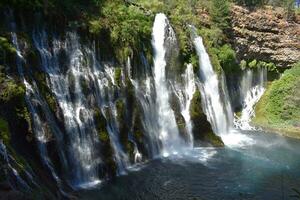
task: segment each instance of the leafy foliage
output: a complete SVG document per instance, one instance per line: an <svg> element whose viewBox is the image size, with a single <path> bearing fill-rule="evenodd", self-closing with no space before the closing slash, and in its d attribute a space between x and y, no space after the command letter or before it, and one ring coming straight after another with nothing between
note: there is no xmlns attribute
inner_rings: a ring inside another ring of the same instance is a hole
<svg viewBox="0 0 300 200"><path fill-rule="evenodd" d="M211 13L212 19L215 24L217 24L217 26L223 30L228 28L229 27L230 11L229 4L228 0L213 0L212 9Z"/></svg>
<svg viewBox="0 0 300 200"><path fill-rule="evenodd" d="M142 10L135 6L131 5L126 5L123 1L119 0L113 1L108 1L103 4L101 8L101 16L90 20L89 24L89 28L90 32L94 34L98 34L102 31L105 30L109 32L111 42L113 46L117 50L118 56L122 59L128 58L126 56L132 55L134 51L137 51L143 48L143 43L148 42L151 37L151 33L152 19L143 12Z"/></svg>
<svg viewBox="0 0 300 200"><path fill-rule="evenodd" d="M271 86L267 90L263 97L258 104L256 110L257 115L255 119L255 123L269 125L273 127L299 127L300 117L300 63L297 63L292 69L285 71L282 77L278 80L273 82Z"/></svg>
<svg viewBox="0 0 300 200"><path fill-rule="evenodd" d="M231 73L238 70L239 69L236 62L236 54L234 50L228 44L224 44L219 50L218 57L220 61L220 63L225 72Z"/></svg>

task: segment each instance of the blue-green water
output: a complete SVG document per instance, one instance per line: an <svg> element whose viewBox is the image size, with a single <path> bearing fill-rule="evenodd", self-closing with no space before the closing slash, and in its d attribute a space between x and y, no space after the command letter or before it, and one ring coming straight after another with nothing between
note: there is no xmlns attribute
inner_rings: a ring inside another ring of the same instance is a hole
<svg viewBox="0 0 300 200"><path fill-rule="evenodd" d="M296 199L291 196L296 194L293 190L293 188L300 190L300 141L260 132L246 132L242 135L232 137L232 141L242 136L243 139L239 143L233 142L226 148L197 148L172 157L156 159L142 166L137 170L131 170L127 175L121 176L111 181L104 183L100 186L92 190L85 191L80 191L80 199L127 200L150 200L154 199L171 200L175 199L208 200L226 199L230 200L239 199L252 199L271 200ZM230 138L225 139L230 143Z"/></svg>

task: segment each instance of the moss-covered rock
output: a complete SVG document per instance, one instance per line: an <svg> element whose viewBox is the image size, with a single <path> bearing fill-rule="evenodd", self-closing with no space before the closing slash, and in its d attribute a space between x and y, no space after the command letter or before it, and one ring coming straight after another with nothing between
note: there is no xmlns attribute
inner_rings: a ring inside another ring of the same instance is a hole
<svg viewBox="0 0 300 200"><path fill-rule="evenodd" d="M212 132L208 132L207 135L206 133L203 139L203 141L208 143L215 147L224 147L224 143L221 138L222 137L218 136Z"/></svg>
<svg viewBox="0 0 300 200"><path fill-rule="evenodd" d="M188 135L186 127L186 123L184 118L181 113L180 103L178 98L177 97L174 93L172 93L169 100L171 107L174 112L176 122L179 132L180 135L183 139L187 139L188 137Z"/></svg>
<svg viewBox="0 0 300 200"><path fill-rule="evenodd" d="M96 108L94 111L94 118L97 131L99 138L100 141L104 143L109 143L109 135L106 128L107 124L106 126L106 120L102 114L100 109Z"/></svg>
<svg viewBox="0 0 300 200"><path fill-rule="evenodd" d="M106 176L107 174L110 176L115 176L116 174L117 168L116 163L114 159L114 153L112 148L111 145L109 134L107 130L107 122L100 109L96 108L94 111L94 118L97 131L99 140L101 143L101 152L103 157L104 165L104 171L99 173L103 175L101 176Z"/></svg>
<svg viewBox="0 0 300 200"><path fill-rule="evenodd" d="M57 102L54 96L54 95L48 86L46 80L47 77L45 73L37 71L34 74L35 81L37 82L37 85L39 89L40 93L45 99L49 107L53 113L57 113L59 109L58 103Z"/></svg>
<svg viewBox="0 0 300 200"><path fill-rule="evenodd" d="M195 140L199 140L207 142L214 146L221 147L219 146L224 146L224 144L221 139L220 137L216 136L213 132L211 125L208 121L206 116L202 109L201 99L201 95L199 90L196 90L196 91L193 97L190 108L190 112L191 120L193 125L193 129L192 129Z"/></svg>
<svg viewBox="0 0 300 200"><path fill-rule="evenodd" d="M130 122L128 120L127 122L126 111L126 106L124 100L120 99L119 99L116 101L117 117L119 128L120 140L123 147L126 152L131 156L133 152L131 143L129 140Z"/></svg>
<svg viewBox="0 0 300 200"><path fill-rule="evenodd" d="M145 135L145 131L142 122L142 118L141 113L138 106L134 108L133 115L133 119L132 130L133 136L135 139L136 144L139 151L143 156L143 159L145 159L149 158L149 153L147 149L148 140L147 139Z"/></svg>

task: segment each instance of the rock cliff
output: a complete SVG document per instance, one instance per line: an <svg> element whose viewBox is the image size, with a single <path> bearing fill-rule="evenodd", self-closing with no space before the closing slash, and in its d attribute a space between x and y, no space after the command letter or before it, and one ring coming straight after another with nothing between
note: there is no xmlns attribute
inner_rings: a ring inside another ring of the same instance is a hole
<svg viewBox="0 0 300 200"><path fill-rule="evenodd" d="M294 20L290 21L287 21L284 16L284 10L280 8L275 9L271 7L250 11L245 8L237 6L233 6L231 11L232 31L233 44L239 60L251 60L255 59L267 62L272 62L279 67L288 67L300 60L300 15L296 16Z"/></svg>

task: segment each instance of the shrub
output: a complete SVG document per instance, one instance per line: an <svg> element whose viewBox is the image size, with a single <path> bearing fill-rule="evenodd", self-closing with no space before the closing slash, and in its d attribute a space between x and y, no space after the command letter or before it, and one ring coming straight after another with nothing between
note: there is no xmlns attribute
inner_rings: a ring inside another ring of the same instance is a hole
<svg viewBox="0 0 300 200"><path fill-rule="evenodd" d="M102 30L106 30L109 32L110 38L112 45L116 51L117 55L120 60L124 60L134 52L143 49L143 43L150 42L151 35L152 19L143 12L142 10L135 6L129 5L128 7L122 0L117 0L115 1L109 1L105 2L101 8L101 16L90 20L89 25L89 31L94 34L99 34Z"/></svg>
<svg viewBox="0 0 300 200"><path fill-rule="evenodd" d="M210 13L212 17L213 22L220 28L223 30L228 28L229 27L230 13L229 4L228 0L212 0L212 8Z"/></svg>
<svg viewBox="0 0 300 200"><path fill-rule="evenodd" d="M299 126L300 116L300 63L299 63L289 70L286 70L282 76L279 80L273 82L269 87L258 104L256 110L257 115L254 121L259 124L261 123L268 124L272 126L286 127Z"/></svg>
<svg viewBox="0 0 300 200"><path fill-rule="evenodd" d="M225 44L219 50L218 56L220 63L222 67L225 72L230 73L237 71L239 68L236 62L236 56L235 52L229 45Z"/></svg>

